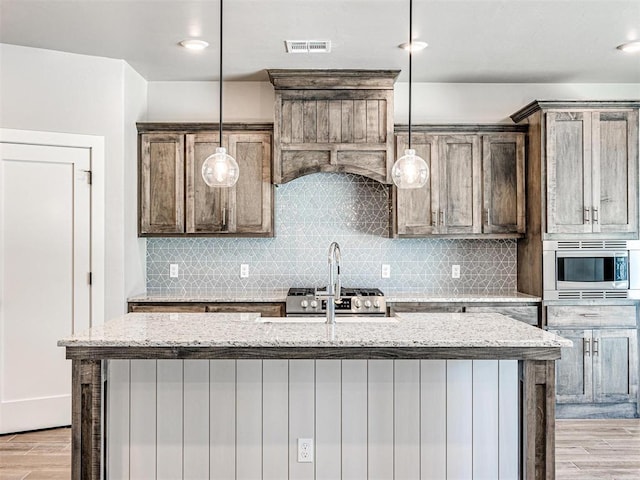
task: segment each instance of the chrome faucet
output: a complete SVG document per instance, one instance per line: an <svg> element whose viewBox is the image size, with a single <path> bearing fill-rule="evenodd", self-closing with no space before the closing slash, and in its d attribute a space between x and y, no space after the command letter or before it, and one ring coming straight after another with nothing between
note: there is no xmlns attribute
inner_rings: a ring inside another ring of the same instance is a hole
<svg viewBox="0 0 640 480"><path fill-rule="evenodd" d="M332 242L329 248L328 258L329 270L329 282L326 291L322 292L316 290L315 294L316 298L326 298L326 324L335 324L335 304L341 302L341 291L340 268L341 257L340 248L337 242ZM335 268L335 276L334 273L334 266Z"/></svg>

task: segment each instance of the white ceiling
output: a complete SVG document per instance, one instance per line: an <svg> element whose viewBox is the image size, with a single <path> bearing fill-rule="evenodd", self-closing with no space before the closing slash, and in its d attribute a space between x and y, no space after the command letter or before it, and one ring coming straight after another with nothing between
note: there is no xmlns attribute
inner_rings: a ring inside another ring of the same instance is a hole
<svg viewBox="0 0 640 480"><path fill-rule="evenodd" d="M414 56L413 69L414 81L434 82L577 83L640 83L640 56L622 53L614 47L628 40L640 38L640 0L414 0L414 35L429 43L429 48ZM0 42L125 60L149 81L197 81L218 79L219 0L0 0ZM408 56L396 46L408 39L408 0L226 0L224 4L224 80L266 80L266 68L329 68L402 69L401 80L407 81ZM334 48L330 54L285 54L284 42L288 39L330 39ZM206 51L194 53L178 46L178 42L189 37L201 38L212 44Z"/></svg>

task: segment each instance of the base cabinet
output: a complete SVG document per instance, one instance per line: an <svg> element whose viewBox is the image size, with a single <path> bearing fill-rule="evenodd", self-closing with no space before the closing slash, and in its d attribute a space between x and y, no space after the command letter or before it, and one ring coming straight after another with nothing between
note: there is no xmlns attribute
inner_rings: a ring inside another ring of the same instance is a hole
<svg viewBox="0 0 640 480"><path fill-rule="evenodd" d="M238 313L258 313L264 317L281 317L285 316L285 302L174 302L129 302L128 309L128 313Z"/></svg>
<svg viewBox="0 0 640 480"><path fill-rule="evenodd" d="M635 322L635 306L611 307L611 314L606 314L608 307L591 307L591 313L585 308L579 308L585 326L572 325L568 328L549 328L549 331L573 341L573 347L562 348L562 358L556 362L556 386L557 414L559 418L614 417L638 416L638 410L638 328L617 328L614 322L631 324ZM615 312L626 307L628 315L616 318ZM552 322L559 312L554 312L552 307L548 307L552 312ZM555 307L570 312L572 307ZM609 328L605 323L606 319L612 324ZM574 319L565 317L568 324Z"/></svg>

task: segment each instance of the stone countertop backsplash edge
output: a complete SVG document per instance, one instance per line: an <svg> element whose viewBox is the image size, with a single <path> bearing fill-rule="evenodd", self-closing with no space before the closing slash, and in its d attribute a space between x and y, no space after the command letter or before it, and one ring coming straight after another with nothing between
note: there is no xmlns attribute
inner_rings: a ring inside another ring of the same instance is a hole
<svg viewBox="0 0 640 480"><path fill-rule="evenodd" d="M179 292L168 290L150 290L141 294L130 296L127 301L133 303L172 302L204 303L229 302L241 303L246 302L250 303L275 302L285 302L288 290L223 292L219 291L183 291ZM467 294L455 293L425 293L413 291L386 291L385 298L387 303L488 303L492 302L501 303L539 303L543 300L539 297L518 292L506 293L471 293Z"/></svg>

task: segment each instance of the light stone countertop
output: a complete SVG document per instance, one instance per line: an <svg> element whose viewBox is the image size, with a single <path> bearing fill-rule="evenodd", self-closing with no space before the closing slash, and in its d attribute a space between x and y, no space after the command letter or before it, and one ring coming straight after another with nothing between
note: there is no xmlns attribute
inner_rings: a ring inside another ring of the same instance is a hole
<svg viewBox="0 0 640 480"><path fill-rule="evenodd" d="M395 317L359 317L359 323L338 323L333 328L323 323L306 322L290 318L261 318L258 314L208 313L130 313L59 341L57 345L67 347L234 347L238 348L269 347L397 347L518 348L553 348L571 346L571 342L548 332L499 314L425 313L401 314Z"/></svg>
<svg viewBox="0 0 640 480"><path fill-rule="evenodd" d="M240 302L285 302L287 294L287 289L264 292L255 290L225 292L212 290L200 290L180 292L168 290L150 290L145 293L129 297L128 302ZM472 303L506 303L541 302L541 298L517 292L510 294L433 294L416 291L405 291L393 290L387 291L383 289L387 303L407 303L411 302L424 303L440 303L449 302Z"/></svg>

